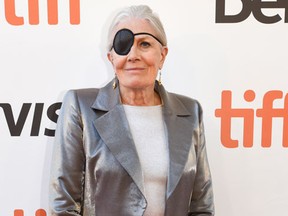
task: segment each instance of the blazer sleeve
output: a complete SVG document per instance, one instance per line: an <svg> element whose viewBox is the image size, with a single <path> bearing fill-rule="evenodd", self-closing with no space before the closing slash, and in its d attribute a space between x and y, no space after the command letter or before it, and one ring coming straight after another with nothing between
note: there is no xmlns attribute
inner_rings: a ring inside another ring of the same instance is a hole
<svg viewBox="0 0 288 216"><path fill-rule="evenodd" d="M194 186L192 195L191 200L190 210L188 216L214 216L214 202L212 184L211 175L208 162L207 156L205 139L204 130L202 109L199 103L199 125L198 142L195 147L197 156L197 169Z"/></svg>
<svg viewBox="0 0 288 216"><path fill-rule="evenodd" d="M57 123L51 168L50 191L49 197L50 207L50 215L55 216L81 215L81 213L83 198L84 176L85 172L85 157L82 138L83 127L81 119L80 110L76 91L71 90L66 93L64 98L60 112L59 118Z"/></svg>

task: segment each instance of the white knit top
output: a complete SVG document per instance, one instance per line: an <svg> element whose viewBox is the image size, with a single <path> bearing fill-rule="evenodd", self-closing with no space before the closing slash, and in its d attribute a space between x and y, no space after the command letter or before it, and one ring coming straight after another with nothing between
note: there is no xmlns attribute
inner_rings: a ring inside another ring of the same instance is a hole
<svg viewBox="0 0 288 216"><path fill-rule="evenodd" d="M144 194L147 201L147 208L143 216L164 216L165 208L165 201L166 187L168 168L168 150L162 113L162 106L135 106L123 105L129 123L130 129L138 154L143 173L144 185Z"/></svg>

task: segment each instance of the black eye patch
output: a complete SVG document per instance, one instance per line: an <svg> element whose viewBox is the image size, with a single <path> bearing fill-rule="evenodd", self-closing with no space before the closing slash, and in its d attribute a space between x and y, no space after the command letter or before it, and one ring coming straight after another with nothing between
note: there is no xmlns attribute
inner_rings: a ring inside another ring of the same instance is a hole
<svg viewBox="0 0 288 216"><path fill-rule="evenodd" d="M127 29L121 29L116 33L113 42L113 47L112 45L111 50L114 49L117 54L120 55L127 55L130 51L134 43L134 37L138 35L149 35L153 37L155 39L162 45L163 45L161 41L153 35L152 34L143 32L134 34L131 30Z"/></svg>

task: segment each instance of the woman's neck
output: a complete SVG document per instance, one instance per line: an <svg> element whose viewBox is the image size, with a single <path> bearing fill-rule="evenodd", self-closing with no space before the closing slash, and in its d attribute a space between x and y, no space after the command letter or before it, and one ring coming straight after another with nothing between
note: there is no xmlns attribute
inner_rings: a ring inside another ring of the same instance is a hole
<svg viewBox="0 0 288 216"><path fill-rule="evenodd" d="M161 104L161 100L159 94L154 91L154 87L150 87L143 89L136 89L126 88L122 86L120 86L120 95L122 103L127 105L136 106L152 106L159 105Z"/></svg>

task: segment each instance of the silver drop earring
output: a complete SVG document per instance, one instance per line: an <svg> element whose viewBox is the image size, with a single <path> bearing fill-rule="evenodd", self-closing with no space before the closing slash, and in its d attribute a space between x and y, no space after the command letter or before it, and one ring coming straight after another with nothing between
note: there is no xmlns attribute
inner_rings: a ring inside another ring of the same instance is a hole
<svg viewBox="0 0 288 216"><path fill-rule="evenodd" d="M113 85L113 91L117 86L117 77L115 73L115 75Z"/></svg>
<svg viewBox="0 0 288 216"><path fill-rule="evenodd" d="M160 87L162 85L162 81L161 78L162 80L161 68L159 72L158 83Z"/></svg>

